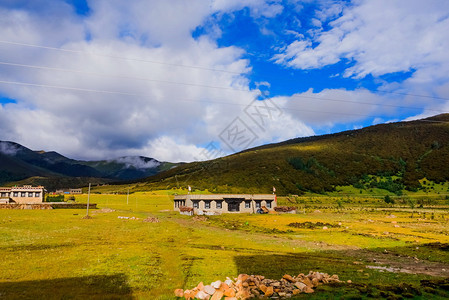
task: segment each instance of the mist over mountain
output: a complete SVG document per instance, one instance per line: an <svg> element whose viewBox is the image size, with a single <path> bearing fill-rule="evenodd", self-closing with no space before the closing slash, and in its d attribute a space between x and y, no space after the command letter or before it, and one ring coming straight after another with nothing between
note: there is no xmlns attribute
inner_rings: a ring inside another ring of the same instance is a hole
<svg viewBox="0 0 449 300"><path fill-rule="evenodd" d="M138 179L153 175L177 165L169 162L161 162L154 159L142 156L127 156L109 160L95 161L83 161L71 159L53 151L34 151L17 143L8 141L0 141L0 184L5 184L26 179L32 177L38 177L42 180L34 179L33 182L38 183L38 182L47 183L51 180L62 182L54 186L63 187L85 185L89 178L96 178L98 182L106 182ZM79 178L71 184L70 178ZM81 181L80 178L86 178Z"/></svg>
<svg viewBox="0 0 449 300"><path fill-rule="evenodd" d="M242 192L267 193L275 186L279 194L300 194L309 191L319 193L334 191L337 186L351 185L361 189L377 187L399 194L405 189L414 190L420 188L419 180L423 178L437 182L449 181L449 113L436 116L416 121L381 124L360 129L325 135L293 139L279 143L261 146L225 157L203 162L195 162L182 165L170 170L156 175L145 180L149 188L166 188L189 185L196 188L219 192L235 193Z"/></svg>

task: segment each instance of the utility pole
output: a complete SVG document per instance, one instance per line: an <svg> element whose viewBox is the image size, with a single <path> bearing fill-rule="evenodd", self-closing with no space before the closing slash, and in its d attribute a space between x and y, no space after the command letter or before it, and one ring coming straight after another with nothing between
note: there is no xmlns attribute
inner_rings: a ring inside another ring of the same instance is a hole
<svg viewBox="0 0 449 300"><path fill-rule="evenodd" d="M91 183L89 183L88 193L87 204L87 210L86 217L89 217L89 207L90 197Z"/></svg>
<svg viewBox="0 0 449 300"><path fill-rule="evenodd" d="M128 186L127 197L127 206L129 203L129 188Z"/></svg>

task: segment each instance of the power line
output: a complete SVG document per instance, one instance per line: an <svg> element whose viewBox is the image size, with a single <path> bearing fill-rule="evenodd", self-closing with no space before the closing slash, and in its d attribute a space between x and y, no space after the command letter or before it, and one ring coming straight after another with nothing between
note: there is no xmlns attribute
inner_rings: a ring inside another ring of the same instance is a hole
<svg viewBox="0 0 449 300"><path fill-rule="evenodd" d="M0 80L0 83L6 84L19 85L37 87L51 88L56 89L71 90L76 91L91 92L98 93L115 94L131 96L141 96L137 94L123 92L115 91L100 90L92 89L88 89L72 87L60 86L54 85L50 85L38 84L21 82Z"/></svg>
<svg viewBox="0 0 449 300"><path fill-rule="evenodd" d="M20 67L44 70L55 71L70 73L83 74L104 77L136 80L169 84L200 87L227 90L231 90L241 92L249 92L252 90L245 89L241 89L230 87L214 86L191 83L169 81L130 76L116 75L93 72L88 72L80 70L42 66L6 62L0 61L0 65L4 65L16 67ZM404 109L410 109L423 110L426 108L416 107L412 107L388 104L354 101L331 98L315 97L303 95L284 96L284 97L314 99L314 100L325 101L340 102L358 104L367 105L388 107ZM432 109L425 109L430 111L443 113L444 111ZM96 90L77 89L72 87L71 90L98 91ZM109 92L112 93L120 93L118 92ZM52 86L44 86L47 87L54 87ZM65 89L69 89L66 86Z"/></svg>
<svg viewBox="0 0 449 300"><path fill-rule="evenodd" d="M57 68L45 66L30 65L26 64L21 64L5 62L0 61L0 65L4 65L29 68L47 70L64 72L91 75L104 77L126 79L139 80L141 81L156 82L168 84L172 84L179 85L200 87L225 90L229 90L245 92L251 91L247 89L241 89L229 87L217 86L212 86L193 83L177 82L169 81L165 80L153 79L138 77L117 75L107 74L103 73L89 72L78 70L73 69Z"/></svg>
<svg viewBox="0 0 449 300"><path fill-rule="evenodd" d="M29 47L50 50L65 52L70 53L82 54L86 54L115 59L132 61L143 62L162 65L179 67L209 71L217 72L226 73L237 75L241 75L244 73L240 72L230 71L222 69L218 69L201 66L189 65L170 63L158 61L128 57L113 55L99 53L86 51L61 48L24 43L10 41L0 40L0 43L19 46ZM388 91L378 91L369 91L372 93L380 93L407 96L417 97L430 99L441 100L449 101L449 98L440 97L434 96L413 94Z"/></svg>
<svg viewBox="0 0 449 300"><path fill-rule="evenodd" d="M8 81L0 80L0 83L7 84L28 86L58 89L67 90L98 93L115 94L130 96L141 97L147 97L150 95L130 93L115 91L88 89L72 87L53 85L38 84L21 82L13 81ZM361 114L349 113L320 111L303 109L288 108L283 110L292 111L307 112L312 113L340 115L355 116L369 118L383 118L386 116L380 116ZM199 103L208 103L219 104L232 105L244 107L248 106L247 104L243 104L224 102L213 101L209 101L201 100L201 101L189 99L176 99L176 101L190 102ZM431 120L419 120L424 121L440 123L449 123L445 121Z"/></svg>
<svg viewBox="0 0 449 300"><path fill-rule="evenodd" d="M388 107L406 109L429 110L427 111L442 112L440 113L446 112L440 110L428 109L420 107L413 107L403 106L388 104L374 103L368 102L354 101L338 99L328 98L319 97L315 97L303 95L293 95L288 97L293 98L305 98L319 100L325 101L340 102L357 104L368 105L377 106Z"/></svg>
<svg viewBox="0 0 449 300"><path fill-rule="evenodd" d="M61 48L45 46L32 44L15 42L9 41L0 40L0 43L21 46L37 48L71 53L82 54L87 54L96 56L109 58L123 60L142 62L171 66L187 68L218 72L240 75L242 72L237 72L220 69L210 68L202 66L187 65L181 64L169 63L158 61L151 60L120 56L104 54L86 51Z"/></svg>

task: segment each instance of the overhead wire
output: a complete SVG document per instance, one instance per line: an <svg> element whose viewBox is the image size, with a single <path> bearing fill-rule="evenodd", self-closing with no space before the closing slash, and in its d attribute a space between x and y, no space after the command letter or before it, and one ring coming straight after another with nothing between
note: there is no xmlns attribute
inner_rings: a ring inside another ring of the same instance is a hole
<svg viewBox="0 0 449 300"><path fill-rule="evenodd" d="M67 90L76 91L97 93L114 94L130 96L139 97L146 97L150 96L146 94L130 93L124 92L103 90L91 89L53 85L40 84L21 82L0 80L0 84L7 84L27 86L47 88ZM336 112L332 112L313 110L306 109L288 108L282 108L281 110L293 111L313 113L326 114L342 115L363 117L370 118L384 118L384 116L380 116L361 114L352 113ZM244 107L248 107L248 104L242 104L236 103L222 102L203 100L198 101L193 99L176 99L176 101L188 102L201 103L210 103L217 104L232 105ZM429 122L448 123L447 121L429 120Z"/></svg>
<svg viewBox="0 0 449 300"><path fill-rule="evenodd" d="M26 64L22 64L0 61L0 65L46 70L89 75L112 78L128 79L169 84L200 87L215 89L229 90L241 92L251 92L251 90L245 89L241 89L233 87L215 86L192 83L170 81L131 76L117 75L94 72L89 72L80 70L33 65ZM367 102L346 100L325 97L315 97L311 96L295 94L291 96L279 96L273 97L302 98L323 101L350 103L361 105L381 106L404 109L410 109L423 110L426 108L405 106L389 104ZM113 91L102 91L91 89L87 89L71 87L65 87L46 85L40 85L42 87L84 91L97 92L101 92L113 94L132 95L136 96L136 94ZM425 110L442 113L446 111L431 109L427 109ZM30 85L39 86L39 84L25 83L21 83L24 85ZM20 82L11 82L11 84L20 84ZM5 80L1 83L7 83Z"/></svg>
<svg viewBox="0 0 449 300"><path fill-rule="evenodd" d="M212 68L203 66L188 65L175 63L171 63L152 60L144 59L133 57L127 57L115 55L94 52L56 47L47 46L25 43L4 40L0 40L0 43L4 44L36 48L65 52L69 53L86 54L102 57L123 60L142 62L162 65L178 67L194 69L217 72L227 73L237 75L242 75L242 72L238 72L221 69ZM419 97L424 98L449 101L449 98L434 96L426 95L422 95L389 91L376 90L378 91L371 91L369 92L376 93L393 94L405 96Z"/></svg>

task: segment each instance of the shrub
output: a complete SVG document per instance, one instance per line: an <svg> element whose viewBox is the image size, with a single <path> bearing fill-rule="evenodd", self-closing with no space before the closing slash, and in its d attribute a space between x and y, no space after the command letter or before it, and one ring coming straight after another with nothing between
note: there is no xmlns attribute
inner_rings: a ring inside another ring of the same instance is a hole
<svg viewBox="0 0 449 300"><path fill-rule="evenodd" d="M45 202L62 202L66 201L64 199L64 195L59 195L53 196L47 195Z"/></svg>

